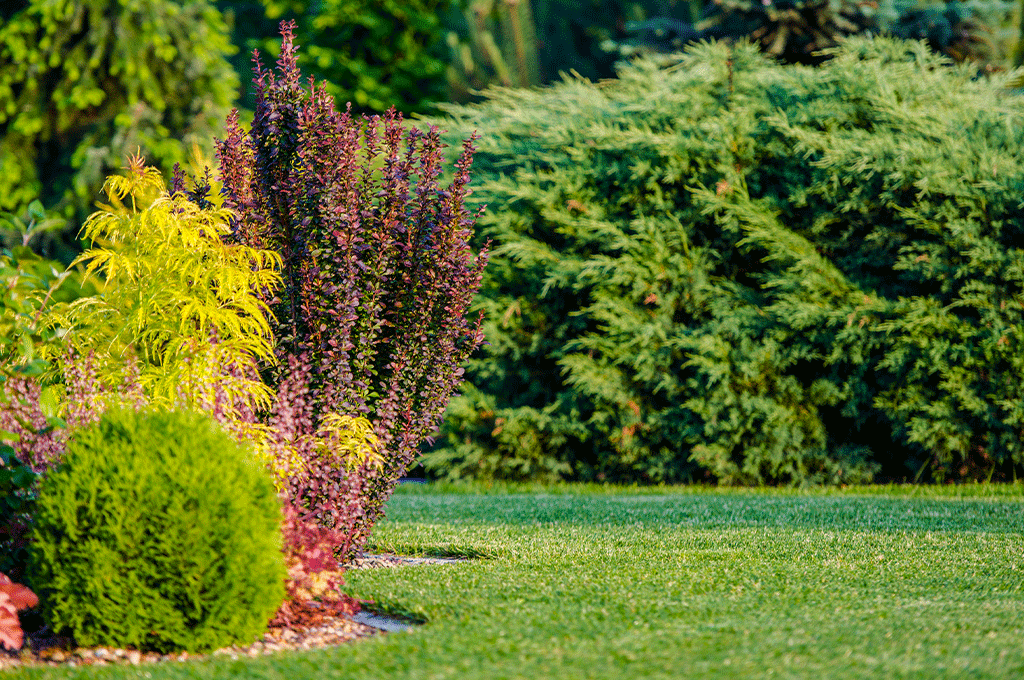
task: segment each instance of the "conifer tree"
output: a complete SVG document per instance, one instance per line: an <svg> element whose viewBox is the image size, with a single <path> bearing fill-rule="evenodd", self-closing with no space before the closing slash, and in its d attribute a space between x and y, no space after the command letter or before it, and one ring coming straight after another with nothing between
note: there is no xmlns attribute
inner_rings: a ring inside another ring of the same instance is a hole
<svg viewBox="0 0 1024 680"><path fill-rule="evenodd" d="M1014 74L978 80L972 66L952 67L921 42L852 39L820 67L773 64L749 44L696 46L669 69L641 61L610 82L567 81L545 92L497 91L481 106L447 108L453 138L479 130L473 202L487 205L480 231L496 245L480 291L488 343L467 370L468 384L448 410L442 447L428 454L424 464L438 475L668 482L705 479L728 483L845 483L872 479L1012 478L1024 468L1023 210L1019 199L1024 167L1016 152L1024 141L1020 97L1007 89Z"/></svg>

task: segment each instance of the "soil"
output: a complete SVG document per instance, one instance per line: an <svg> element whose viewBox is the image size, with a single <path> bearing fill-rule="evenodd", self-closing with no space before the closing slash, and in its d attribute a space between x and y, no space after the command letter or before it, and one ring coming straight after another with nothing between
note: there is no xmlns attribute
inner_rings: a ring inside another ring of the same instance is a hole
<svg viewBox="0 0 1024 680"><path fill-rule="evenodd" d="M172 654L147 653L136 650L104 647L77 648L69 638L55 635L45 626L26 635L25 643L20 651L0 650L0 670L24 665L47 666L84 666L118 664L136 664L158 662L181 662L206 656L186 653ZM355 621L347 616L315 615L316 603L311 603L303 618L306 623L287 626L270 626L261 639L249 645L235 645L212 652L212 656L226 655L235 658L273 653L285 650L305 650L338 645L384 633L381 629ZM438 558L414 558L391 555L373 555L363 554L348 565L346 569L385 568L428 563L449 563L457 560Z"/></svg>

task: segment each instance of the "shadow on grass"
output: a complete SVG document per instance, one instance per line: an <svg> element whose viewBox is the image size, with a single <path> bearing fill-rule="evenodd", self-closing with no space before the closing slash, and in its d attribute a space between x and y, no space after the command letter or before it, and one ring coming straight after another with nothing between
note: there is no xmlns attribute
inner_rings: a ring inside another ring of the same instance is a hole
<svg viewBox="0 0 1024 680"><path fill-rule="evenodd" d="M365 548L366 552L371 553L391 554L403 557L426 558L435 558L457 560L491 559L495 556L471 546L445 545L421 545L390 543L375 543L371 540Z"/></svg>

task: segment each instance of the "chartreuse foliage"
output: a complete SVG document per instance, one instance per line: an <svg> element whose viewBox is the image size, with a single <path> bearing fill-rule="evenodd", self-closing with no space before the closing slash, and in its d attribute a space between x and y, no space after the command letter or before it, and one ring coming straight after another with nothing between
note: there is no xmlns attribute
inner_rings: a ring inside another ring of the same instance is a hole
<svg viewBox="0 0 1024 680"><path fill-rule="evenodd" d="M1021 100L1004 89L1011 77L976 80L970 67L950 67L919 42L851 40L821 67L776 66L748 45L696 46L669 69L642 62L608 83L569 81L542 92L496 91L485 105L449 108L452 137L480 131L474 204L487 204L481 234L498 245L482 286L488 343L467 371L472 385L452 403L441 447L425 460L435 475L669 481L708 479L731 483L854 482L880 472L889 478L1012 478L1024 464L1024 305L1024 237L1020 193L1024 167L1016 152L1024 140Z"/></svg>
<svg viewBox="0 0 1024 680"><path fill-rule="evenodd" d="M0 441L11 442L19 457L39 472L60 461L68 430L94 421L111 401L204 409L240 437L253 439L267 452L267 429L257 424L255 409L269 406L271 393L258 377L256 361L273 359L267 310L257 295L279 282L274 254L224 244L221 239L228 229L226 212L199 208L183 196L166 195L159 173L132 157L128 177L111 177L107 186L111 203L87 221L83 233L98 244L64 271L61 264L37 256L23 244L0 252L0 332ZM24 242L32 236L31 223L20 237Z"/></svg>
<svg viewBox="0 0 1024 680"><path fill-rule="evenodd" d="M225 116L239 80L226 58L233 51L222 16L207 0L170 1L166 0L29 0L10 4L0 24L0 193L1 211L19 211L39 196L47 207L59 207L64 216L85 219L106 176L118 167L123 156L139 148L166 172L194 142L208 145L215 125Z"/></svg>
<svg viewBox="0 0 1024 680"><path fill-rule="evenodd" d="M83 264L87 275L97 275L102 282L99 294L75 300L57 320L67 331L63 340L75 357L94 356L101 386L112 389L137 371L139 384L150 403L166 407L175 406L221 411L227 422L243 427L254 409L268 408L272 394L259 378L256 363L274 359L268 308L260 296L279 285L280 258L274 253L222 241L229 232L230 213L224 209L200 208L182 193L167 195L160 173L133 156L126 175L109 177L106 187L112 206L91 216L82 229L83 236L101 245L84 252L74 264ZM137 203L147 194L157 196L148 207Z"/></svg>
<svg viewBox="0 0 1024 680"><path fill-rule="evenodd" d="M95 421L111 402L203 409L239 436L269 447L266 428L256 425L254 409L270 405L270 393L257 374L256 359L272 359L269 325L257 292L277 284L276 256L220 241L227 228L227 212L201 209L181 196L167 196L160 175L135 157L127 177L111 177L107 186L112 205L90 217L82 233L98 243L69 268L37 256L23 244L0 252L0 432L0 444L12 449L0 472L15 481L27 479L18 470L22 462L38 473L48 470L62 459L69 431ZM32 514L17 498L34 490L20 487L2 494L4 504L16 503L1 517L5 530L0 549L5 574L21 572L24 533ZM32 228L22 229L22 243L31 238Z"/></svg>
<svg viewBox="0 0 1024 680"><path fill-rule="evenodd" d="M51 627L72 636L80 646L104 645L161 651L207 651L236 642L249 643L265 631L267 623L284 598L285 572L281 550L281 509L268 475L251 460L251 454L206 416L188 412L139 412L112 408L95 424L77 432L70 443L63 463L48 473L40 488L32 535L30 578Z"/></svg>

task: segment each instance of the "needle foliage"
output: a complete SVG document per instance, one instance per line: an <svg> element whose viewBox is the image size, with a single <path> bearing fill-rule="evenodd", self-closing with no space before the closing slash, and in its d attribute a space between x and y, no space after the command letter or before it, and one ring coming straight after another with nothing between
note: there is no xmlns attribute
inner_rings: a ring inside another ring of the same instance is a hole
<svg viewBox="0 0 1024 680"><path fill-rule="evenodd" d="M614 479L653 482L708 480L729 483L850 483L880 475L892 479L1013 478L1024 467L1024 256L1020 194L1024 168L1016 152L1024 140L1020 98L1006 89L1014 74L978 80L971 66L954 67L919 42L851 39L820 67L774 65L749 45L696 46L669 69L644 61L599 84L574 79L540 92L496 91L484 105L448 108L453 136L479 130L475 201L488 206L480 232L497 244L480 295L489 342L469 365L469 385L451 405L442 443L424 462L434 474L453 477Z"/></svg>

